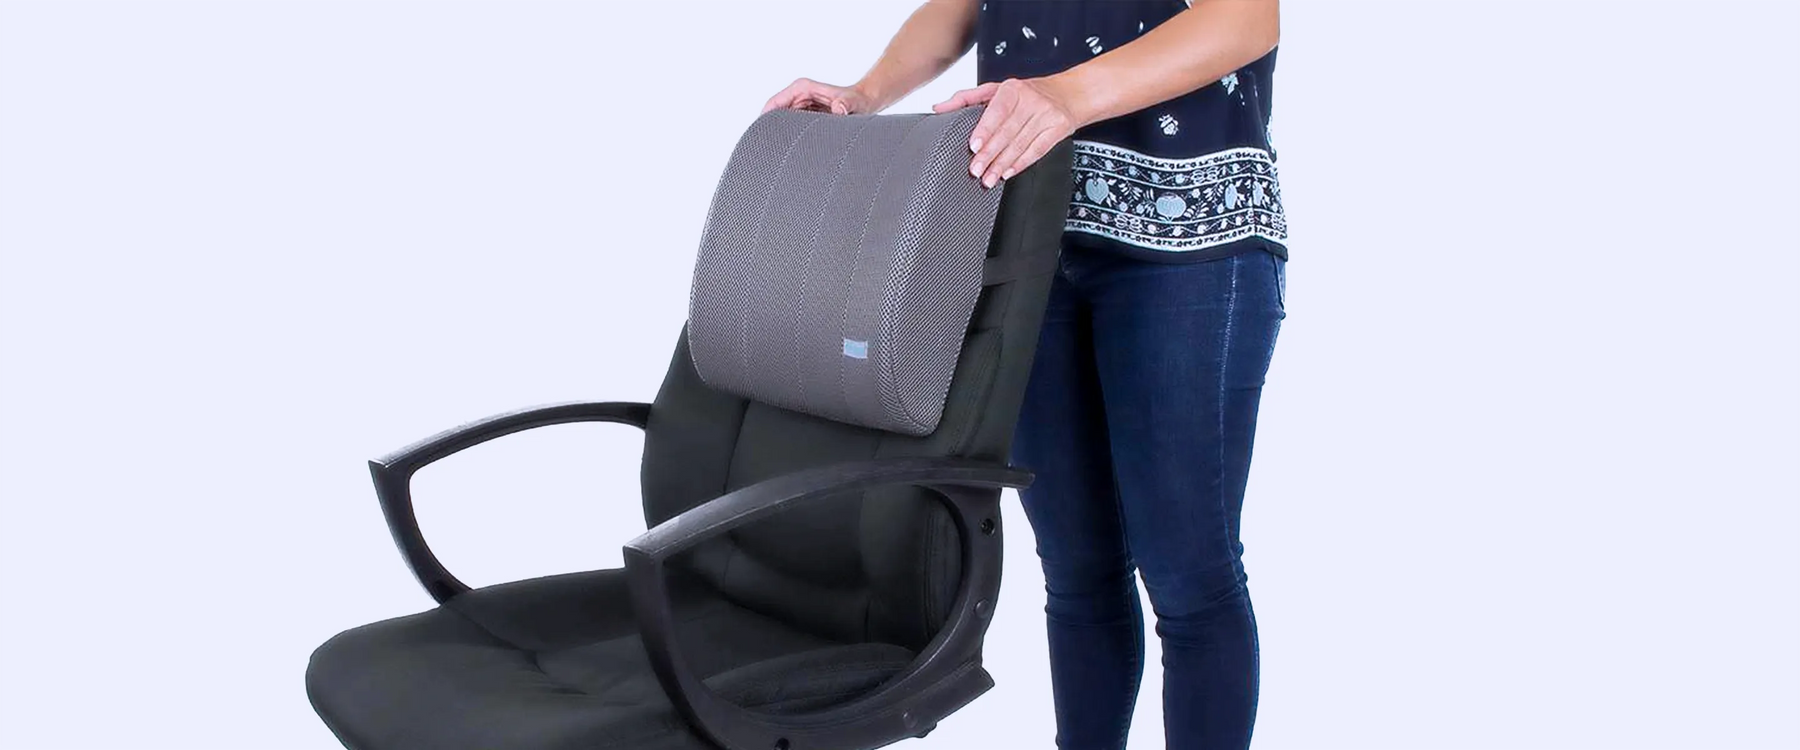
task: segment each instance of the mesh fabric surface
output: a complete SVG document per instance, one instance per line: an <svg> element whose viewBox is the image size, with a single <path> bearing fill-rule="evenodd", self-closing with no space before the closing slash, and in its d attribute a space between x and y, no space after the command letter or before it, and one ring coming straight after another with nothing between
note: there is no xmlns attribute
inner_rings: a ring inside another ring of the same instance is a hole
<svg viewBox="0 0 1800 750"><path fill-rule="evenodd" d="M978 107L940 115L836 115L780 109L764 114L742 136L715 194L697 260L690 300L688 335L695 368L708 386L756 401L838 421L909 435L927 435L936 428L972 311L981 290L983 266L1002 189L984 189L968 171L968 136L981 115Z"/></svg>

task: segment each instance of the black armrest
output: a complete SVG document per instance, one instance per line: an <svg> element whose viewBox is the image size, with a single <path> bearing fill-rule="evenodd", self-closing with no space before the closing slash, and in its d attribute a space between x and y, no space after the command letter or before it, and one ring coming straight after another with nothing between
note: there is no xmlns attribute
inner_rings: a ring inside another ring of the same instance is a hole
<svg viewBox="0 0 1800 750"><path fill-rule="evenodd" d="M431 463L465 449L512 433L550 425L578 422L617 422L645 428L651 407L647 404L631 402L569 402L531 407L498 414L444 431L369 462L370 470L387 525L408 566L433 598L441 603L470 588L447 571L425 542L415 515L410 490L410 480L415 472Z"/></svg>
<svg viewBox="0 0 1800 750"><path fill-rule="evenodd" d="M1030 472L994 463L964 459L914 457L841 463L780 476L731 492L660 523L625 546L624 559L635 615L654 670L671 700L696 731L727 750L851 750L880 746L919 734L993 685L979 665L980 646L998 589L1000 572L999 488L1023 488L1032 481ZM963 575L948 621L907 670L868 695L819 713L773 715L749 711L714 694L689 666L674 633L674 615L668 593L668 560L674 555L729 530L802 503L889 485L910 485L928 488L951 512L962 539Z"/></svg>

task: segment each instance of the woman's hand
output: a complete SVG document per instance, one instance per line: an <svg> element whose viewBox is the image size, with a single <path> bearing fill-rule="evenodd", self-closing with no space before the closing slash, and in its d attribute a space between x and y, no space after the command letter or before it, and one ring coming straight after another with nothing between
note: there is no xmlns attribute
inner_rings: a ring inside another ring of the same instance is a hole
<svg viewBox="0 0 1800 750"><path fill-rule="evenodd" d="M933 109L939 113L986 103L987 107L971 135L969 147L974 154L969 171L989 188L1027 168L1045 155L1054 146L1085 124L1075 105L1076 97L1055 77L1012 79L962 91Z"/></svg>
<svg viewBox="0 0 1800 750"><path fill-rule="evenodd" d="M841 115L873 113L878 109L871 98L855 87L841 87L801 78L779 92L765 104L764 113L777 109L795 109L828 112Z"/></svg>

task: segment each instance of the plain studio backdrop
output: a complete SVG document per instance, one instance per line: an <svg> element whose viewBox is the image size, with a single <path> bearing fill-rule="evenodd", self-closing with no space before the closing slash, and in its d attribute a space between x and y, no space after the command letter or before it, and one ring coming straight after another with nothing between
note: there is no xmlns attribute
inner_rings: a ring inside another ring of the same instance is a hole
<svg viewBox="0 0 1800 750"><path fill-rule="evenodd" d="M649 400L684 320L689 274L712 189L735 140L769 95L799 75L848 84L864 70L913 6L910 0L626 2L7 2L0 10L0 602L0 748L335 748L304 699L302 677L309 651L339 630L429 606L388 540L363 461L458 422L519 406L568 399ZM1288 316L1269 377L1243 529L1265 668L1256 746L1272 750L1755 749L1800 747L1800 629L1796 326L1796 7L1790 2L1288 2L1273 125L1293 231ZM475 585L620 564L619 546L641 530L635 429L587 424L525 433L460 454L419 476L422 524L449 567ZM910 748L1051 748L1054 731L1032 532L1009 493L1006 584L986 652L999 686ZM1147 673L1130 747L1162 748L1156 668ZM974 81L968 59L891 111L921 111Z"/></svg>

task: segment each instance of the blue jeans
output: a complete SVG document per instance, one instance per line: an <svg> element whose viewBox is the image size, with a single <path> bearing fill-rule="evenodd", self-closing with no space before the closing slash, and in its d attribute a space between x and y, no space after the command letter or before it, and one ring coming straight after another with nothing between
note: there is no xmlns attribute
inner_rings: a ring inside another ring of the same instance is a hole
<svg viewBox="0 0 1800 750"><path fill-rule="evenodd" d="M1249 745L1258 694L1258 640L1241 557L1239 522L1261 390L1285 308L1285 261L1259 250L1211 261L1177 264L1137 260L1105 251L1066 246L1053 287L1013 449L1013 461L1037 473L1034 483L1021 494L1046 579L1048 635L1059 747L1065 750L1123 749L1144 666L1144 619L1136 581L1142 576L1162 643L1166 743L1171 750L1238 750Z"/></svg>

